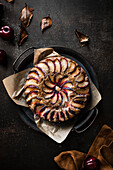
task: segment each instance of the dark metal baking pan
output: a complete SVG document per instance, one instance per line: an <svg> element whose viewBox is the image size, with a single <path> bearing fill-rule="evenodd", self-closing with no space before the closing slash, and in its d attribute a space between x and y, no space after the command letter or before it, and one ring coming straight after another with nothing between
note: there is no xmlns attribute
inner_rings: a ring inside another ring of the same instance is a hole
<svg viewBox="0 0 113 170"><path fill-rule="evenodd" d="M89 78L90 78L97 88L99 88L97 77L95 72L93 68L85 58L80 54L73 50L69 48L57 46L51 46L53 49L61 55L71 59L77 62L87 73ZM15 72L16 73L25 69L33 66L32 62L33 64L34 49L36 49L36 47L31 47L27 49L23 52L23 53L19 55L13 64L13 68ZM76 133L80 133L86 130L94 121L98 114L98 110L96 107L91 110L85 113L86 114L81 114L78 118L72 130L78 132ZM22 120L30 127L39 132L41 132L41 131L36 125L34 121L33 114L29 108L27 108L19 106L20 109L19 114Z"/></svg>

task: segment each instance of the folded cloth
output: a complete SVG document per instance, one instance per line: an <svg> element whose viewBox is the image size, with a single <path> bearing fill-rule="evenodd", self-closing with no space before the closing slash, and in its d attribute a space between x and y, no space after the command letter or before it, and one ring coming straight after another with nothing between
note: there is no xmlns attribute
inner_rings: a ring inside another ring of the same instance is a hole
<svg viewBox="0 0 113 170"><path fill-rule="evenodd" d="M83 168L84 161L88 155L93 156L97 158L99 160L100 164L100 170L113 170L113 130L109 127L107 125L103 125L103 126L100 131L96 137L87 154L74 150L70 151L66 151L59 154L58 156L54 157L54 160L60 168L62 168L66 170L79 170Z"/></svg>

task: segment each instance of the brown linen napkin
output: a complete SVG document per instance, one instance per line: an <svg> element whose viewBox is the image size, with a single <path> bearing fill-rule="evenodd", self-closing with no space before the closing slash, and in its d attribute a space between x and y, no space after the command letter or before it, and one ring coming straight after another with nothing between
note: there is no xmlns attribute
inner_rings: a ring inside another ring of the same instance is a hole
<svg viewBox="0 0 113 170"><path fill-rule="evenodd" d="M64 169L67 170L80 170L83 166L84 159L89 155L91 155L97 158L100 162L100 170L113 170L113 130L109 127L107 125L103 125L99 133L96 137L94 141L89 150L88 154L83 153L75 150L63 152L58 155L59 156L54 157L54 161L58 164L59 167Z"/></svg>

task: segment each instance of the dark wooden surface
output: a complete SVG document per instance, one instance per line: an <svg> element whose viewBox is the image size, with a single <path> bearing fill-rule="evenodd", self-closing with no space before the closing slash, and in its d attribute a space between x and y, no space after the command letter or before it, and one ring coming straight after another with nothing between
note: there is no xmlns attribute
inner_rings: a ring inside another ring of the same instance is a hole
<svg viewBox="0 0 113 170"><path fill-rule="evenodd" d="M113 128L113 55L113 0L93 0L95 1L87 0L39 0L15 0L14 4L10 4L4 0L1 0L5 6L5 12L3 18L3 25L9 25L15 30L15 38L12 43L0 39L0 48L6 51L8 55L6 65L0 65L0 169L5 170L21 170L26 169L31 170L59 169L52 159L62 151L75 149L83 152L87 152L96 136L103 124L106 124ZM19 111L17 106L10 99L6 92L1 80L10 75L13 74L12 64L16 58L22 51L31 46L41 47L45 47L49 45L59 45L71 48L85 56L92 65L98 77L102 99L98 106L99 110L99 114L92 126L83 133L79 134L71 132L63 143L58 144L44 134L38 133L26 126L20 118L18 114ZM19 28L19 16L20 10L24 7L25 1L29 6L34 8L34 16L30 26L28 28L29 37L25 43L20 47L18 47L17 43ZM89 46L81 47L74 33L75 28L82 32L89 35L90 39ZM53 24L51 28L47 30L42 34L40 30L40 22L43 17L48 15L49 13L53 21Z"/></svg>

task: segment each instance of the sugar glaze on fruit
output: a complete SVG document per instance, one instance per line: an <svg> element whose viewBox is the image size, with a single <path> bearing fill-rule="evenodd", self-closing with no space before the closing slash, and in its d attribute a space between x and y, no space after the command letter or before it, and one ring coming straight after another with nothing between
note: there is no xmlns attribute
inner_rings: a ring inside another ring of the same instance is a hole
<svg viewBox="0 0 113 170"><path fill-rule="evenodd" d="M81 111L86 106L89 94L90 94L90 86L88 77L85 71L76 62L70 59L63 57L59 56L61 57L50 57L43 60L42 60L32 68L27 77L24 87L25 91L25 95L26 101L32 111L40 117L40 118L45 119L51 122L58 122L65 121L72 118L76 115L78 115Z"/></svg>

